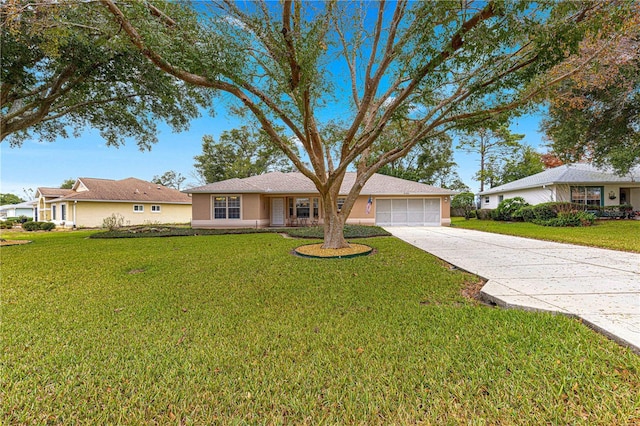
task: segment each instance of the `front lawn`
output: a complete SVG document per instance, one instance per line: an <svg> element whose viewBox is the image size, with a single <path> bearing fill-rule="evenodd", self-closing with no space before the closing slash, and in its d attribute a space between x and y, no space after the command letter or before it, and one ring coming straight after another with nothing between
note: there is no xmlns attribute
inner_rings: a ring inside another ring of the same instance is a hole
<svg viewBox="0 0 640 426"><path fill-rule="evenodd" d="M586 227L546 227L527 222L507 222L488 220L466 219L457 217L452 219L452 226L489 232L567 243L634 252L640 252L640 221L632 220L598 220L594 226Z"/></svg>
<svg viewBox="0 0 640 426"><path fill-rule="evenodd" d="M2 424L418 424L634 424L640 421L640 357L573 320L557 315L491 308L463 298L459 291L475 277L445 267L439 260L390 236L359 241L376 248L375 255L344 260L319 260L290 256L292 248L310 242L269 234L122 239L88 239L89 231L1 235L6 239L31 238L32 244L2 247L0 409Z"/></svg>

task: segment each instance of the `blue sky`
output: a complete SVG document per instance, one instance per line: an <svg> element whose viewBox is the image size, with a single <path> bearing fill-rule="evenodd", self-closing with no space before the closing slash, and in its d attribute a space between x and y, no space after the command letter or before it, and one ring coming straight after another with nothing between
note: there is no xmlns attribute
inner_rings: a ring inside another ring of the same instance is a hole
<svg viewBox="0 0 640 426"><path fill-rule="evenodd" d="M70 178L87 177L117 179L132 177L149 180L170 170L180 173L187 178L183 187L199 185L194 168L194 156L201 154L202 136L210 133L216 140L222 132L247 124L225 113L226 105L220 104L215 107L217 115L213 118L205 113L198 119L192 122L189 131L174 134L166 125L160 125L159 142L153 146L151 151L141 152L133 140L118 148L106 146L96 130L86 129L80 137L41 143L35 140L27 141L20 148L10 148L7 143L0 144L0 193L13 193L25 199L25 188L34 190L38 187L59 187L62 182ZM542 136L538 131L539 117L532 115L513 120L512 131L526 135L523 142L534 147L544 144ZM455 158L458 165L458 172L463 181L474 191L479 190L479 184L472 179L479 166L477 156L457 151ZM348 74L343 64L331 64L331 72L335 74L336 90L341 90L348 96L350 88L348 84ZM325 108L335 114L347 108L341 102L342 97L338 94ZM339 83L344 81L344 87Z"/></svg>
<svg viewBox="0 0 640 426"><path fill-rule="evenodd" d="M189 131L174 134L167 126L160 125L159 142L149 151L141 152L133 140L118 148L107 147L96 131L88 129L78 138L59 139L52 143L47 142L27 141L20 148L12 148L6 143L0 144L0 193L13 193L25 199L24 189L43 187L59 187L63 181L70 178L87 177L114 179L133 177L148 180L169 170L173 170L180 173L187 178L184 186L194 186L200 184L195 177L193 156L201 154L202 136L209 133L216 138L224 131L238 127L243 124L236 118L227 115L220 109L218 115L213 118L205 114L192 122ZM539 116L531 115L516 119L511 127L513 132L525 134L524 143L536 147L543 145L542 134L538 132ZM478 167L478 156L457 152L455 158L458 165L458 172L462 180L476 192L479 186L472 178Z"/></svg>

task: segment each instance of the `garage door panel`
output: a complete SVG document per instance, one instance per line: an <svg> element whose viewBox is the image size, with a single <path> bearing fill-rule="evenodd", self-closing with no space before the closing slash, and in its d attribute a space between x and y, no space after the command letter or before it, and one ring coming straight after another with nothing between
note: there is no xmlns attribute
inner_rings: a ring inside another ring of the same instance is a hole
<svg viewBox="0 0 640 426"><path fill-rule="evenodd" d="M380 199L376 200L376 224L383 226L440 226L440 199L436 198L407 198L405 199Z"/></svg>

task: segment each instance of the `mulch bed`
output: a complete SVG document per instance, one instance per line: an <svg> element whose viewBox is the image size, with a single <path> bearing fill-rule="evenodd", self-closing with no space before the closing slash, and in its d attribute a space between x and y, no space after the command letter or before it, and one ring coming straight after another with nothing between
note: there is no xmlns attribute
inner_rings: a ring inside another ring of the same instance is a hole
<svg viewBox="0 0 640 426"><path fill-rule="evenodd" d="M19 245L31 243L31 241L29 240L8 240L0 239L0 246L4 246Z"/></svg>

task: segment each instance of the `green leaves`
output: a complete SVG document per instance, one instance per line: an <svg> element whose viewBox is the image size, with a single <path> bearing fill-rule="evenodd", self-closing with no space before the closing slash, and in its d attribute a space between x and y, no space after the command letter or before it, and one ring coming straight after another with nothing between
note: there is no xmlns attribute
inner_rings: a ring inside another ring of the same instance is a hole
<svg viewBox="0 0 640 426"><path fill-rule="evenodd" d="M149 61L118 34L119 30L103 7L93 2L62 1L19 8L12 16L18 17L2 28L2 71L0 131L2 140L7 139L11 145L19 145L26 139L52 140L60 136L67 137L69 128L75 134L88 126L98 129L108 145L119 145L129 138L134 138L141 149L149 149L156 140L157 122L164 121L177 131L185 129L191 118L199 115L198 107L206 105L210 95L192 87L188 87L155 68Z"/></svg>
<svg viewBox="0 0 640 426"><path fill-rule="evenodd" d="M218 143L209 135L203 136L202 154L194 157L196 170L204 182L210 183L228 179L249 177L271 171L292 171L293 167L286 157L269 139L264 133L244 125L240 128L222 132ZM297 149L292 145L292 149Z"/></svg>

